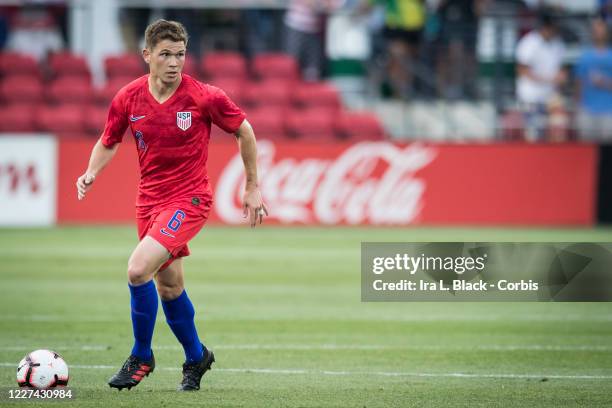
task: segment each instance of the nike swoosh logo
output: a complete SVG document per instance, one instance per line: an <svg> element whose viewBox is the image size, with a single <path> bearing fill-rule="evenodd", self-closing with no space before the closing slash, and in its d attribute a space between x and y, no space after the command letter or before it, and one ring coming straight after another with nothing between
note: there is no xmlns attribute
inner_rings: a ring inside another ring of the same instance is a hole
<svg viewBox="0 0 612 408"><path fill-rule="evenodd" d="M163 234L169 236L173 238L175 238L175 236L166 231L165 228L163 228L159 231Z"/></svg>
<svg viewBox="0 0 612 408"><path fill-rule="evenodd" d="M135 122L141 119L145 118L146 115L138 116L130 115L130 118L129 116L130 121Z"/></svg>

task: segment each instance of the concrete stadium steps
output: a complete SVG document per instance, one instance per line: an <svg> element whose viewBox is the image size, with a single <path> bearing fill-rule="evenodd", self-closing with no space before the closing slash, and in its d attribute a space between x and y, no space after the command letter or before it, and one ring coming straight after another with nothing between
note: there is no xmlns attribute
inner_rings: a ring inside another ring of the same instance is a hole
<svg viewBox="0 0 612 408"><path fill-rule="evenodd" d="M465 141L485 141L495 139L497 116L493 104L485 102L414 102L408 103L393 101L382 101L377 103L372 107L386 127L388 133L398 140Z"/></svg>

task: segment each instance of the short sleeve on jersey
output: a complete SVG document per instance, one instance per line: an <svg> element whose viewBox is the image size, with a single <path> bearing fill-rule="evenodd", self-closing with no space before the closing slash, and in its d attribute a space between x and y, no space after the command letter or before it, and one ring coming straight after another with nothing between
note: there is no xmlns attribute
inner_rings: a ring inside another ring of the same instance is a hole
<svg viewBox="0 0 612 408"><path fill-rule="evenodd" d="M128 125L127 115L124 100L124 94L120 91L113 99L110 106L107 119L102 137L102 144L107 147L111 147L117 143L120 143L122 140Z"/></svg>
<svg viewBox="0 0 612 408"><path fill-rule="evenodd" d="M243 122L246 116L244 112L227 96L225 92L218 88L213 88L214 90L210 100L210 106L208 107L211 117L212 122L228 133L235 133Z"/></svg>

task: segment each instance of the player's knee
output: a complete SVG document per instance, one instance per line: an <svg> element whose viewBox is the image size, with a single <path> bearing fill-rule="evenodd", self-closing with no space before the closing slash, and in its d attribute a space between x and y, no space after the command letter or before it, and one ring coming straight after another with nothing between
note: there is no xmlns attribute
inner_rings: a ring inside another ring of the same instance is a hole
<svg viewBox="0 0 612 408"><path fill-rule="evenodd" d="M167 301L174 300L180 296L184 289L182 285L178 284L173 284L169 285L158 282L157 288L159 296L162 300Z"/></svg>
<svg viewBox="0 0 612 408"><path fill-rule="evenodd" d="M150 279L152 274L150 270L144 264L135 262L128 262L128 270L127 272L128 276L128 280L130 284L140 284L145 283Z"/></svg>

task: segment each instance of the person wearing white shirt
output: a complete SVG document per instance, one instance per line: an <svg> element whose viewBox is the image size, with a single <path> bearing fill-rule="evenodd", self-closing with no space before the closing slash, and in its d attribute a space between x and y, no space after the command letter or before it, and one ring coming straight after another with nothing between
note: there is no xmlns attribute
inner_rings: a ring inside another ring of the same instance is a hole
<svg viewBox="0 0 612 408"><path fill-rule="evenodd" d="M540 27L524 36L518 43L516 52L517 72L516 90L518 102L526 115L526 131L528 139L539 140L543 138L546 131L548 103L557 95L559 87L567 81L567 74L563 68L563 61L565 50L563 42L557 35L557 27L550 14L541 14L540 19Z"/></svg>
<svg viewBox="0 0 612 408"><path fill-rule="evenodd" d="M29 55L33 57L39 62L47 58L48 54L53 52L57 52L63 49L65 45L58 26L52 14L43 6L29 6L22 9L13 23L9 37L7 47L10 50Z"/></svg>

